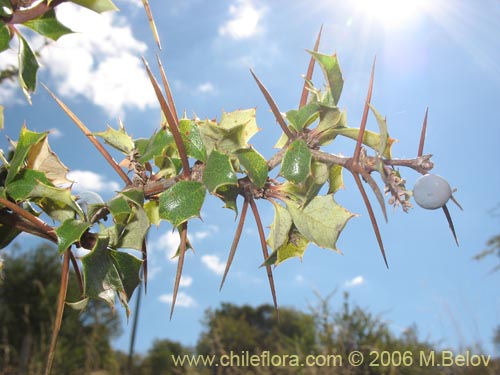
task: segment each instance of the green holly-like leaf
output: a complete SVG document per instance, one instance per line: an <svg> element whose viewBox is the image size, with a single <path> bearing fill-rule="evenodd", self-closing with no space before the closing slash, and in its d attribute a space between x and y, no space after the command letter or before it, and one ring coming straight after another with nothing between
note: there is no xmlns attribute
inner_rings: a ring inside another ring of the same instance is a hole
<svg viewBox="0 0 500 375"><path fill-rule="evenodd" d="M116 294L118 294L120 301L126 310L127 316L130 314L128 303L133 291L139 283L139 270L142 263L139 259L129 254L116 251L108 248L108 239L98 238L94 247L90 253L82 257L83 272L85 295L91 298L99 298L105 301L113 308Z"/></svg>
<svg viewBox="0 0 500 375"><path fill-rule="evenodd" d="M340 98L343 87L344 82L341 71L336 54L332 55L326 55L316 52L308 51L314 58L318 62L321 67L328 84L329 91L333 100L333 104L337 105Z"/></svg>
<svg viewBox="0 0 500 375"><path fill-rule="evenodd" d="M270 227L270 231L267 240L268 245L275 251L279 249L287 241L290 230L292 226L292 218L289 213L287 209L281 205L273 201L271 201L273 204L275 213L273 222Z"/></svg>
<svg viewBox="0 0 500 375"><path fill-rule="evenodd" d="M58 239L58 248L60 255L74 243L79 242L81 237L85 231L92 225L88 222L72 219L68 219L61 224L56 230L56 232Z"/></svg>
<svg viewBox="0 0 500 375"><path fill-rule="evenodd" d="M44 183L48 185L52 185L46 177L44 173L39 171L35 171L30 169L24 169L18 173L13 181L9 182L6 186L6 191L10 197L14 199L17 203L28 198L35 187L37 185L40 183Z"/></svg>
<svg viewBox="0 0 500 375"><path fill-rule="evenodd" d="M323 146L329 144L338 135L333 130L338 127L347 126L346 122L347 120L346 111L341 112L338 107L321 106L320 120L316 130L319 134L319 144Z"/></svg>
<svg viewBox="0 0 500 375"><path fill-rule="evenodd" d="M296 183L304 182L311 172L311 165L312 155L305 141L301 139L297 139L289 145L282 162L280 174L289 181Z"/></svg>
<svg viewBox="0 0 500 375"><path fill-rule="evenodd" d="M184 119L179 122L179 128L182 138L183 142L185 146L187 155L197 160L204 162L206 161L206 150L199 128L194 121Z"/></svg>
<svg viewBox="0 0 500 375"><path fill-rule="evenodd" d="M8 49L9 49L9 47L11 36L8 27L0 22L0 53Z"/></svg>
<svg viewBox="0 0 500 375"><path fill-rule="evenodd" d="M132 212L132 208L130 206L128 202L124 197L120 196L116 196L107 203L107 206L110 212L114 219L115 223L120 223L125 224L129 216Z"/></svg>
<svg viewBox="0 0 500 375"><path fill-rule="evenodd" d="M154 200L150 200L144 204L144 209L147 215L148 219L150 223L155 225L159 227L161 220L159 212L159 205L158 201Z"/></svg>
<svg viewBox="0 0 500 375"><path fill-rule="evenodd" d="M366 145L374 150L378 152L381 148L384 142L385 137L383 137L379 134L369 130L365 130L363 137L362 143ZM359 132L359 128L346 128L343 127L332 129L332 131L352 139L357 140ZM386 139L386 144L385 151L381 155L388 159L392 159L391 152L392 144L396 142L396 140L390 137Z"/></svg>
<svg viewBox="0 0 500 375"><path fill-rule="evenodd" d="M62 185L72 183L66 177L69 170L60 160L50 147L48 141L48 137L44 137L37 143L32 146L29 151L26 158L26 167L35 170L43 172L48 180L50 180L55 185Z"/></svg>
<svg viewBox="0 0 500 375"><path fill-rule="evenodd" d="M146 213L142 207L132 207L132 212L126 217L126 221L117 222L114 226L104 229L100 232L100 236L109 238L109 246L115 249L123 248L139 250L142 250L143 242L146 236L150 226L150 222Z"/></svg>
<svg viewBox="0 0 500 375"><path fill-rule="evenodd" d="M25 160L30 150L34 145L43 140L47 136L47 132L42 133L32 132L28 130L24 125L21 130L15 151L11 161L5 183L7 184L13 180L16 175L25 164Z"/></svg>
<svg viewBox="0 0 500 375"><path fill-rule="evenodd" d="M286 117L287 119L294 129L300 132L311 124L318 118L320 106L317 102L311 102L297 110L291 110L286 113Z"/></svg>
<svg viewBox="0 0 500 375"><path fill-rule="evenodd" d="M138 161L142 163L146 162L155 158L162 155L165 149L174 143L174 139L171 133L165 129L160 129L158 132L154 133L150 139L141 139L135 140L135 148L139 151L140 155Z"/></svg>
<svg viewBox="0 0 500 375"><path fill-rule="evenodd" d="M228 155L226 155L218 151L214 150L209 156L204 170L202 179L209 192L213 193L222 186L227 185L237 185L237 177Z"/></svg>
<svg viewBox="0 0 500 375"><path fill-rule="evenodd" d="M119 10L114 3L110 0L70 0L70 1L83 7L85 7L97 13L102 13L108 11L115 11Z"/></svg>
<svg viewBox="0 0 500 375"><path fill-rule="evenodd" d="M36 58L35 54L31 48L28 43L20 33L17 33L19 41L18 66L19 73L18 74L20 87L21 87L26 98L31 105L31 97L30 93L35 91L36 87L36 78L39 64Z"/></svg>
<svg viewBox="0 0 500 375"><path fill-rule="evenodd" d="M224 207L235 211L236 217L238 214L238 208L236 202L240 189L235 185L224 185L217 189L216 194L225 204Z"/></svg>
<svg viewBox="0 0 500 375"><path fill-rule="evenodd" d="M211 153L213 149L229 154L243 148L247 148L249 139L259 130L256 123L255 116L255 109L250 109L246 110L239 110L232 112L224 112L218 125L212 121L203 121L197 123L199 127L201 135L207 151L207 153Z"/></svg>
<svg viewBox="0 0 500 375"><path fill-rule="evenodd" d="M166 220L176 227L192 218L199 217L206 193L205 189L201 183L193 181L180 181L171 188L162 193L159 198L159 214L161 218Z"/></svg>
<svg viewBox="0 0 500 375"><path fill-rule="evenodd" d="M294 223L300 233L308 240L321 247L339 251L336 246L337 239L348 221L355 215L336 203L331 195L325 196L316 196L305 208L301 209L294 201L287 201L287 207Z"/></svg>
<svg viewBox="0 0 500 375"><path fill-rule="evenodd" d="M8 18L8 17L12 16L13 12L13 10L11 2L8 0L0 0L0 16Z"/></svg>
<svg viewBox="0 0 500 375"><path fill-rule="evenodd" d="M119 193L121 195L130 202L138 206L143 206L144 204L145 197L144 196L144 192L142 189L133 187L131 188L127 188L123 190Z"/></svg>
<svg viewBox="0 0 500 375"><path fill-rule="evenodd" d="M238 157L238 160L245 170L248 176L255 186L259 188L263 188L267 180L268 174L268 168L266 159L259 153L251 147L250 148L238 150L236 153Z"/></svg>
<svg viewBox="0 0 500 375"><path fill-rule="evenodd" d="M97 132L93 135L103 138L106 143L125 154L125 155L129 155L134 148L134 143L132 139L126 132L123 126L120 126L117 131L108 125L107 131L103 132Z"/></svg>
<svg viewBox="0 0 500 375"><path fill-rule="evenodd" d="M370 104L369 105L369 106L373 113L379 126L379 132L380 138L379 147L377 151L381 156L385 153L389 139L389 137L386 119Z"/></svg>
<svg viewBox="0 0 500 375"><path fill-rule="evenodd" d="M41 35L50 39L55 40L59 39L61 36L74 32L62 24L57 20L56 15L54 10L50 10L42 15L42 16L28 21L23 24Z"/></svg>
<svg viewBox="0 0 500 375"><path fill-rule="evenodd" d="M295 257L302 259L304 253L309 243L309 242L294 226L290 231L287 236L286 241L282 246L272 252L266 260L263 265L268 266L272 265L276 266L288 259Z"/></svg>
<svg viewBox="0 0 500 375"><path fill-rule="evenodd" d="M328 194L333 194L337 192L339 190L344 187L342 172L343 172L343 167L339 165L332 165L334 166L330 167L328 179L329 183L329 187Z"/></svg>

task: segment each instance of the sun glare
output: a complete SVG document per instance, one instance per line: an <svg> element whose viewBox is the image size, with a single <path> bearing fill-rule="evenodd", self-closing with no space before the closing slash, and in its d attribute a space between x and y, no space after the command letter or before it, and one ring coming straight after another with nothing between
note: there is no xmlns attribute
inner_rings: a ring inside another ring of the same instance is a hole
<svg viewBox="0 0 500 375"><path fill-rule="evenodd" d="M358 0L357 3L361 12L372 21L380 23L385 28L393 29L407 25L413 20L424 7L425 0Z"/></svg>

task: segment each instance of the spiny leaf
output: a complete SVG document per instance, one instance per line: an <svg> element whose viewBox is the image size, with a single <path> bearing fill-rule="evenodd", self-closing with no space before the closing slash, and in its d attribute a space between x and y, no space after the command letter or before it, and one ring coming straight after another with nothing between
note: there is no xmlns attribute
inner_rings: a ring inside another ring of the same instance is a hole
<svg viewBox="0 0 500 375"><path fill-rule="evenodd" d="M67 250L73 243L79 242L81 237L85 231L92 225L88 222L85 222L80 220L70 219L65 221L56 229L56 233L58 238L58 249L60 254Z"/></svg>
<svg viewBox="0 0 500 375"><path fill-rule="evenodd" d="M54 10L49 10L40 17L30 20L24 23L23 24L36 32L41 35L50 39L55 40L59 39L61 36L72 33L73 31L65 26L57 20L56 15Z"/></svg>
<svg viewBox="0 0 500 375"><path fill-rule="evenodd" d="M328 248L337 251L336 242L347 221L355 215L336 203L331 195L325 196L316 196L305 208L301 209L297 204L292 201L287 201L287 207L295 225L301 234L308 240L321 247Z"/></svg>
<svg viewBox="0 0 500 375"><path fill-rule="evenodd" d="M127 224L126 222L132 212L132 209L125 198L119 195L109 201L106 205L114 219L115 223Z"/></svg>
<svg viewBox="0 0 500 375"><path fill-rule="evenodd" d="M264 263L263 265L269 266L272 265L277 266L284 261L291 258L296 257L302 259L304 253L309 243L309 242L294 226L290 231L287 236L286 241L283 245L271 253Z"/></svg>
<svg viewBox="0 0 500 375"><path fill-rule="evenodd" d="M109 250L109 254L115 266L118 271L121 278L127 301L131 298L134 291L140 282L139 272L141 267L143 263L140 259L128 253L118 251L114 250Z"/></svg>
<svg viewBox="0 0 500 375"><path fill-rule="evenodd" d="M134 143L132 139L126 132L124 128L121 125L117 131L108 125L107 131L103 132L97 132L92 134L101 138L108 144L120 151L126 155L129 155L134 148Z"/></svg>
<svg viewBox="0 0 500 375"><path fill-rule="evenodd" d="M339 190L344 187L342 172L343 172L343 167L339 165L334 165L330 168L328 180L329 180L329 187L328 194L333 194L337 192Z"/></svg>
<svg viewBox="0 0 500 375"><path fill-rule="evenodd" d="M291 110L286 113L286 118L296 131L301 131L307 127L311 124L318 118L319 114L320 107L319 103L315 102L311 102L298 110Z"/></svg>
<svg viewBox="0 0 500 375"><path fill-rule="evenodd" d="M158 226L160 225L161 220L159 212L159 205L158 201L154 200L150 200L144 204L144 209L151 224Z"/></svg>
<svg viewBox="0 0 500 375"><path fill-rule="evenodd" d="M281 167L280 174L289 181L296 183L304 182L311 172L311 165L312 155L305 141L301 139L297 139L289 145L284 157Z"/></svg>
<svg viewBox="0 0 500 375"><path fill-rule="evenodd" d="M7 184L14 179L16 175L23 166L30 149L36 144L41 141L47 136L47 132L42 133L32 132L28 130L24 125L21 130L18 142L13 156L10 165L6 179L5 184Z"/></svg>
<svg viewBox="0 0 500 375"><path fill-rule="evenodd" d="M143 163L153 159L156 157L161 156L166 148L174 144L174 140L172 135L168 130L161 128L157 133L153 134L149 140L135 140L135 146L140 153L139 162Z"/></svg>
<svg viewBox="0 0 500 375"><path fill-rule="evenodd" d="M388 132L386 119L370 104L369 106L373 113L379 126L379 137L380 135L379 147L377 151L379 155L383 155L385 153L389 139L389 135Z"/></svg>
<svg viewBox="0 0 500 375"><path fill-rule="evenodd" d="M234 211L236 216L238 215L238 208L236 202L237 198L239 195L240 189L235 185L223 185L216 190L216 195L225 203L224 208L230 209Z"/></svg>
<svg viewBox="0 0 500 375"><path fill-rule="evenodd" d="M270 227L269 235L267 239L267 243L273 251L277 251L280 247L284 245L288 238L288 235L292 226L292 218L289 212L286 208L279 204L273 201L271 201L273 204L275 213L273 222Z"/></svg>
<svg viewBox="0 0 500 375"><path fill-rule="evenodd" d="M114 3L110 0L70 0L70 1L83 7L85 7L97 13L102 13L108 11L117 11L118 9Z"/></svg>
<svg viewBox="0 0 500 375"><path fill-rule="evenodd" d="M373 132L369 130L365 130L363 136L362 143L375 150L378 151L383 143L380 134ZM355 128L336 128L331 131L344 136L356 140L361 129ZM388 159L392 159L391 152L391 146L397 141L390 137L387 140L387 145L384 152L383 151L382 156Z"/></svg>
<svg viewBox="0 0 500 375"><path fill-rule="evenodd" d="M120 192L119 194L121 195L130 202L137 206L143 206L145 198L143 189L134 187L128 187Z"/></svg>
<svg viewBox="0 0 500 375"><path fill-rule="evenodd" d="M113 226L102 231L101 234L110 238L109 242L109 246L116 249L121 248L126 248L138 250L142 250L142 245L150 226L147 214L142 207L138 206L132 208L132 213L127 216L127 221L117 223Z"/></svg>
<svg viewBox="0 0 500 375"><path fill-rule="evenodd" d="M209 155L203 174L203 182L209 191L209 192L213 193L222 186L227 185L237 185L237 177L232 166L229 156L225 155L215 150Z"/></svg>
<svg viewBox="0 0 500 375"><path fill-rule="evenodd" d="M251 148L238 150L236 153L239 161L245 170L248 175L251 181L255 184L257 188L263 188L267 180L268 174L267 160L259 153L255 149Z"/></svg>
<svg viewBox="0 0 500 375"><path fill-rule="evenodd" d="M312 51L308 51L316 60L322 68L325 78L328 82L329 90L333 99L333 104L337 105L340 98L343 87L344 81L342 77L342 73L340 68L336 54L332 55L331 56Z"/></svg>
<svg viewBox="0 0 500 375"><path fill-rule="evenodd" d="M159 205L160 203L159 213L161 218L167 220L176 227L182 223L192 218L199 217L201 208L205 197L206 191L201 183L193 181L180 181L171 188L162 193L159 198Z"/></svg>
<svg viewBox="0 0 500 375"><path fill-rule="evenodd" d="M197 160L204 162L206 161L206 156L207 154L205 146L198 127L193 121L185 119L179 121L179 128L183 141L185 145L187 155Z"/></svg>
<svg viewBox="0 0 500 375"><path fill-rule="evenodd" d="M19 72L18 76L19 78L19 83L27 100L31 105L31 95L30 93L35 91L36 87L36 78L39 65L37 60L35 54L28 43L20 33L17 33L19 41L18 66Z"/></svg>
<svg viewBox="0 0 500 375"><path fill-rule="evenodd" d="M62 185L70 183L72 182L65 177L69 171L69 170L60 160L50 147L48 141L48 137L43 137L41 141L33 145L29 151L26 160L26 166L31 169L43 172L48 180L50 180L55 185Z"/></svg>

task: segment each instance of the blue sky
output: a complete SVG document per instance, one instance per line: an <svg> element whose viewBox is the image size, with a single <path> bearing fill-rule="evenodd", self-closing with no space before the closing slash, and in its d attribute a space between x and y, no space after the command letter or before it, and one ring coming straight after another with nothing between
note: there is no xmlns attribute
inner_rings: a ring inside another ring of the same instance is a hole
<svg viewBox="0 0 500 375"><path fill-rule="evenodd" d="M394 157L415 157L424 111L429 106L429 122L425 152L434 154L435 172L448 179L465 211L449 204L461 246L457 249L442 211L426 211L415 206L409 213L389 210L389 224L385 224L377 210L390 268L385 268L365 208L351 178L345 174L346 189L335 194L338 202L357 214L342 233L338 245L344 255L311 246L301 262L293 258L274 269L279 305L305 310L316 301L314 291L324 296L338 288L332 304L340 307L342 291L349 291L354 302L382 315L397 333L416 322L421 336L454 348L481 343L487 354L493 354L492 331L500 322L499 273L490 273L498 259L475 262L472 257L486 247L485 242L500 231L499 218L491 213L499 205L498 190L500 176L495 165L500 156L500 127L497 110L500 86L499 1L405 1L384 9L394 1L380 0L378 9L372 9L369 1L274 1L242 0L220 1L186 0L169 2L151 1L163 46L160 56L168 74L178 109L203 117L220 117L221 111L257 107L257 120L261 130L251 142L265 156L273 155L272 146L281 133L248 70L251 66L273 95L282 112L297 107L309 55L303 50L312 47L320 26L324 25L321 53L338 53L345 81L340 107L347 108L350 127L359 125L373 57L378 57L372 103L387 119L391 136L400 141L392 147ZM115 1L121 12L97 16L70 6L59 7L59 15L66 25L81 33L64 37L42 51L40 77L93 131L103 130L107 123L116 127L120 117L133 137L148 137L159 124L160 111L139 59L143 55L153 63L157 51L140 1ZM256 305L272 302L264 270L258 268L263 259L253 220L248 220L234 263L222 292L217 291L236 225L233 212L221 208L221 201L209 197L202 210L203 222L195 220L190 225L192 242L197 252L188 254L173 320L168 319L176 263L168 259L177 243L168 225L151 229L149 240L151 276L140 314L136 349L144 353L155 338L167 338L191 345L200 333L204 311L225 302ZM41 87L33 97L33 106L28 106L15 85L0 87L0 101L5 107L5 134L15 139L24 120L34 130L52 129L51 146L72 171L78 190L95 190L107 199L120 187L119 179ZM351 142L337 142L326 149L333 153L351 154L355 144ZM265 226L272 222L272 205L258 202ZM117 348L127 350L131 323L115 342ZM15 52L0 55L0 67L15 60ZM410 187L419 176L411 171L402 171ZM313 80L319 85L323 83L319 69ZM371 117L367 127L377 130L375 120ZM3 136L0 147L7 147Z"/></svg>

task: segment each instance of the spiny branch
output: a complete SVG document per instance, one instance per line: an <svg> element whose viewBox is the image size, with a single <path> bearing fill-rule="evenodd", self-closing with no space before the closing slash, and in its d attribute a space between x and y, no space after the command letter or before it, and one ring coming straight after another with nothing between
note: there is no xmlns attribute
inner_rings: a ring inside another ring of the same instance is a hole
<svg viewBox="0 0 500 375"><path fill-rule="evenodd" d="M308 87L308 82L311 81L313 75L315 63L315 60L313 56L311 56L303 87L300 101L299 105L299 109L306 105L309 92ZM319 31L313 50L315 52L317 52L319 47L322 32L323 28L323 24Z"/></svg>
<svg viewBox="0 0 500 375"><path fill-rule="evenodd" d="M172 318L175 306L177 296L182 275L186 249L187 245L187 227L188 229L187 221L181 224L179 232L180 236L180 240L178 260L176 275L174 285L170 315L170 321Z"/></svg>

